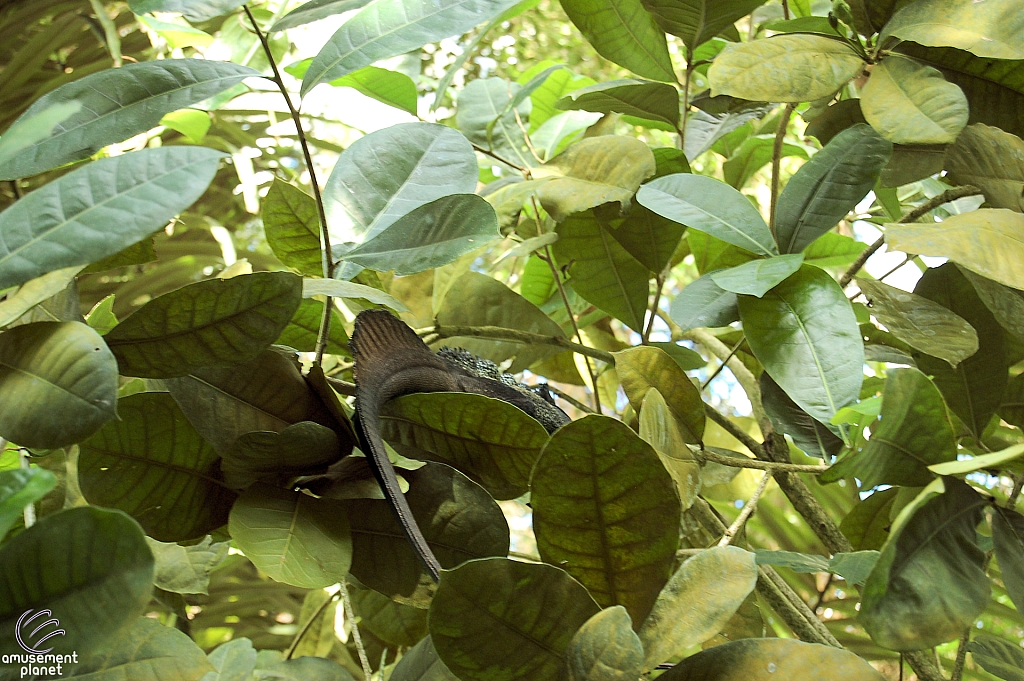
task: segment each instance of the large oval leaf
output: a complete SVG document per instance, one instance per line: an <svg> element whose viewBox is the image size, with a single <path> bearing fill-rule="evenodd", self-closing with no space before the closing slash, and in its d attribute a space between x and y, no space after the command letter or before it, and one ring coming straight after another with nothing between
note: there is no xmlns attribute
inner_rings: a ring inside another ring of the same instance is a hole
<svg viewBox="0 0 1024 681"><path fill-rule="evenodd" d="M221 465L225 483L233 489L244 489L257 480L280 481L284 487L289 479L299 475L323 472L331 464L339 460L342 454L338 437L332 429L313 422L300 422L287 427L280 432L268 431L253 431L240 436L231 449L224 453Z"/></svg>
<svg viewBox="0 0 1024 681"><path fill-rule="evenodd" d="M846 649L779 638L754 638L730 642L709 649L692 656L670 669L660 677L667 681L775 681L779 679L810 679L820 677L825 669L830 681L883 681L884 677L866 661Z"/></svg>
<svg viewBox="0 0 1024 681"><path fill-rule="evenodd" d="M958 638L981 613L989 599L989 580L984 571L984 553L977 545L976 528L983 518L983 510L988 501L964 483L954 478L943 478L932 483L912 502L901 511L892 526L890 535L865 585L859 619L875 643L892 650L906 651L927 648Z"/></svg>
<svg viewBox="0 0 1024 681"><path fill-rule="evenodd" d="M113 644L110 649L94 656L85 656L80 665L75 666L73 678L85 678L91 681L114 681L118 679L131 679L135 681L182 681L204 678L204 674L215 670L202 649L187 635L154 619L146 617L136 619L130 630Z"/></svg>
<svg viewBox="0 0 1024 681"><path fill-rule="evenodd" d="M739 296L739 309L748 343L769 374L802 409L816 419L827 423L837 410L858 400L863 375L864 349L855 314L838 283L824 271L805 264L799 271L761 298Z"/></svg>
<svg viewBox="0 0 1024 681"><path fill-rule="evenodd" d="M615 606L603 610L592 617L578 630L571 640L567 651L564 678L568 681L634 681L642 675L643 648L639 639L632 629L630 617L623 606Z"/></svg>
<svg viewBox="0 0 1024 681"><path fill-rule="evenodd" d="M1024 59L1024 48L1021 44L1021 37L1024 33L1024 21L1018 4L1012 0L992 0L980 3L969 0L922 0L905 6L893 16L879 36L881 42L892 36L927 46L952 47L970 52L979 57L1002 59Z"/></svg>
<svg viewBox="0 0 1024 681"><path fill-rule="evenodd" d="M125 65L91 74L55 89L36 100L4 135L0 145L0 158L6 148L21 136L19 126L51 106L68 102L81 103L79 110L53 127L48 135L0 166L0 180L11 180L38 174L67 163L88 157L106 145L121 141L157 126L164 115L213 96L249 77L261 75L253 69L233 63L202 59L166 59Z"/></svg>
<svg viewBox="0 0 1024 681"><path fill-rule="evenodd" d="M239 497L230 513L229 530L233 541L258 568L277 581L303 588L323 588L343 580L348 572L352 558L352 543L348 518L343 502L327 499L257 483Z"/></svg>
<svg viewBox="0 0 1024 681"><path fill-rule="evenodd" d="M673 86L662 83L654 83L635 80L619 80L597 84L576 90L556 102L556 107L563 110L580 109L587 111L605 113L614 112L667 123L674 128L679 125L680 113L679 93Z"/></svg>
<svg viewBox="0 0 1024 681"><path fill-rule="evenodd" d="M760 0L644 0L643 5L654 17L663 30L682 39L685 45L692 50L707 42L764 3Z"/></svg>
<svg viewBox="0 0 1024 681"><path fill-rule="evenodd" d="M645 652L644 668L650 670L658 664L715 635L729 620L756 585L758 573L753 554L737 547L728 546L710 548L685 561L666 585L659 596L649 617L644 621L639 633Z"/></svg>
<svg viewBox="0 0 1024 681"><path fill-rule="evenodd" d="M428 635L404 654L392 672L389 681L459 681L457 677L440 661L431 639Z"/></svg>
<svg viewBox="0 0 1024 681"><path fill-rule="evenodd" d="M498 229L498 221L494 210L486 200L474 194L453 194L420 206L396 221L384 232L343 255L344 260L378 271L393 271L399 275L413 274L445 265L501 236Z"/></svg>
<svg viewBox="0 0 1024 681"><path fill-rule="evenodd" d="M620 421L599 415L589 415L559 429L544 448L531 477L531 505L533 509L533 525L541 558L548 563L561 566L584 585L601 606L624 605L636 626L647 616L662 585L668 580L678 544L678 526L681 509L674 482L655 451Z"/></svg>
<svg viewBox="0 0 1024 681"><path fill-rule="evenodd" d="M153 557L138 524L121 512L89 507L79 507L62 511L46 517L5 544L0 552L0 654L25 654L25 649L16 642L16 626L25 613L44 618L35 625L17 632L36 652L48 651L58 655L96 651L115 638L138 618L150 601L154 571ZM59 623L39 631L38 625L50 617ZM50 635L61 629L62 635Z"/></svg>
<svg viewBox="0 0 1024 681"><path fill-rule="evenodd" d="M183 376L203 367L232 366L252 360L277 339L297 310L302 299L302 280L297 276L284 272L262 272L223 279L215 278L186 286L154 299L128 317L107 333L105 339L116 357L121 375L155 378L173 378Z"/></svg>
<svg viewBox="0 0 1024 681"><path fill-rule="evenodd" d="M1024 212L1024 139L996 128L981 124L975 124L964 129L946 153L945 167L951 180L957 184L976 186L983 190L986 202L991 207Z"/></svg>
<svg viewBox="0 0 1024 681"><path fill-rule="evenodd" d="M1005 587L1015 605L1024 604L1024 516L1011 509L995 506L992 521L994 547Z"/></svg>
<svg viewBox="0 0 1024 681"><path fill-rule="evenodd" d="M435 124L417 122L392 126L365 136L350 145L339 158L324 189L323 198L332 241L357 244L373 238L401 217L414 209L444 196L457 193L473 193L478 179L477 159L470 143L462 134L450 128Z"/></svg>
<svg viewBox="0 0 1024 681"><path fill-rule="evenodd" d="M507 555L509 546L509 529L500 508L484 489L454 469L440 464L429 463L414 471L402 470L401 475L410 482L406 497L417 523L442 566L452 568L470 559ZM395 600L425 608L433 582L412 549L389 504L378 499L357 499L346 502L351 524L354 553L351 571L362 583Z"/></svg>
<svg viewBox="0 0 1024 681"><path fill-rule="evenodd" d="M978 352L978 334L966 320L937 303L877 281L859 278L856 283L871 303L871 312L895 337L916 349L947 361L954 366Z"/></svg>
<svg viewBox="0 0 1024 681"><path fill-rule="evenodd" d="M308 0L275 22L269 31L274 32L298 26L363 7L368 4L370 0Z"/></svg>
<svg viewBox="0 0 1024 681"><path fill-rule="evenodd" d="M680 173L659 178L641 187L637 195L637 201L645 207L662 216L711 235L752 253L769 256L778 254L772 234L760 214L747 198L730 186L709 177L684 173Z"/></svg>
<svg viewBox="0 0 1024 681"><path fill-rule="evenodd" d="M884 235L890 248L913 254L946 257L981 275L1011 287L1024 290L1024 215L1007 209L982 209L977 211L951 216L938 225L921 224L888 226Z"/></svg>
<svg viewBox="0 0 1024 681"><path fill-rule="evenodd" d="M303 191L292 185L279 179L275 179L262 203L261 212L267 243L281 262L305 275L320 276L324 273L323 269L319 218L315 200Z"/></svg>
<svg viewBox="0 0 1024 681"><path fill-rule="evenodd" d="M0 213L0 289L19 284L56 269L91 263L116 253L166 225L169 220L192 204L204 192L214 176L223 153L202 147L168 146L98 160L63 176L28 195Z"/></svg>
<svg viewBox="0 0 1024 681"><path fill-rule="evenodd" d="M416 645L427 633L427 614L426 610L398 603L372 589L355 587L350 583L348 587L351 597L353 610L360 619L359 625L384 642L395 646L410 647Z"/></svg>
<svg viewBox="0 0 1024 681"><path fill-rule="evenodd" d="M441 660L458 677L467 681L545 681L557 677L564 663L564 657L573 633L600 609L583 587L563 571L551 565L519 563L505 558L492 558L471 561L451 571L445 571L430 607L429 624L431 637Z"/></svg>
<svg viewBox="0 0 1024 681"><path fill-rule="evenodd" d="M108 424L81 445L78 466L80 486L83 494L90 503L121 510L133 516L152 538L165 542L180 541L198 538L225 524L235 496L220 479L218 455L188 422L168 393L140 393L118 400L119 420Z"/></svg>
<svg viewBox="0 0 1024 681"><path fill-rule="evenodd" d="M870 125L884 138L896 144L951 144L968 122L968 101L958 86L948 82L937 69L898 55L893 55L884 60L872 70L871 76L862 91L861 105L864 116Z"/></svg>
<svg viewBox="0 0 1024 681"><path fill-rule="evenodd" d="M635 410L639 412L644 399L650 389L657 389L663 396L687 441L694 444L700 443L703 436L706 418L700 392L674 360L661 348L642 346L628 349L615 353L618 375L628 399Z"/></svg>
<svg viewBox="0 0 1024 681"><path fill-rule="evenodd" d="M675 82L676 78L664 34L639 0L561 0L562 7L571 20L601 56L643 77L658 81Z"/></svg>
<svg viewBox="0 0 1024 681"><path fill-rule="evenodd" d="M525 96L526 89L517 83L511 83L499 77L473 79L458 95L456 122L460 131L474 144L493 153L497 157L512 164L524 167L537 166L538 161L531 151L521 122L529 117L533 101Z"/></svg>
<svg viewBox="0 0 1024 681"><path fill-rule="evenodd" d="M733 293L760 297L797 271L801 267L804 257L802 253L796 253L751 261L726 270L720 270L710 274L714 282L724 290Z"/></svg>
<svg viewBox="0 0 1024 681"><path fill-rule="evenodd" d="M525 493L533 466L548 438L547 432L540 423L516 407L501 400L469 393L424 393L402 396L385 404L381 416L381 433L384 438L415 447L418 451L402 450L416 458L423 456L454 467L487 489L497 499L513 499Z"/></svg>
<svg viewBox="0 0 1024 681"><path fill-rule="evenodd" d="M776 232L780 251L784 253L797 253L802 251L818 238L836 226L871 190L891 154L892 144L881 137L870 126L859 124L846 129L834 137L789 180L779 197L776 224Z"/></svg>
<svg viewBox="0 0 1024 681"><path fill-rule="evenodd" d="M301 95L305 96L318 83L336 79L379 60L402 54L443 38L463 33L514 5L517 0L377 0L361 10L341 26L314 59L302 82Z"/></svg>
<svg viewBox="0 0 1024 681"><path fill-rule="evenodd" d="M713 95L727 95L752 101L803 102L829 97L863 69L864 63L859 55L844 42L817 35L801 34L785 34L746 43L730 43L715 59L707 74Z"/></svg>
<svg viewBox="0 0 1024 681"><path fill-rule="evenodd" d="M739 319L738 304L736 294L721 289L714 281L710 275L720 270L714 270L687 285L670 303L669 313L671 318L684 331L694 328L726 326Z"/></svg>
<svg viewBox="0 0 1024 681"><path fill-rule="evenodd" d="M844 444L840 436L840 429L836 426L830 425L813 418L801 409L778 385L767 372L762 372L759 380L762 402L766 413L776 430L791 437L795 445L807 454L827 461L840 452Z"/></svg>
<svg viewBox="0 0 1024 681"><path fill-rule="evenodd" d="M19 445L47 449L70 445L90 435L116 415L117 385L116 361L98 334L85 324L74 322L37 322L16 327L0 334L0 436Z"/></svg>

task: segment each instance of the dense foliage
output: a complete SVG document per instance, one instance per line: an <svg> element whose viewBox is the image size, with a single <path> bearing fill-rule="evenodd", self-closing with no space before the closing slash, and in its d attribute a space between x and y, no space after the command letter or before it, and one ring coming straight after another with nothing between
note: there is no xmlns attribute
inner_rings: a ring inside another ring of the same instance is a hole
<svg viewBox="0 0 1024 681"><path fill-rule="evenodd" d="M28 653L76 654L58 674L93 679L323 679L597 681L903 678L905 663L919 679L1024 679L1024 517L1016 509L1024 478L1024 20L1018 0L564 0L269 0L0 0L0 678L48 677L45 660L21 660ZM508 402L468 393L407 394L386 404L381 423L414 516L445 571L436 585L418 563L356 444L351 334L356 315L369 307L391 309L431 347L460 346L530 385L546 384L573 421L553 433Z"/></svg>

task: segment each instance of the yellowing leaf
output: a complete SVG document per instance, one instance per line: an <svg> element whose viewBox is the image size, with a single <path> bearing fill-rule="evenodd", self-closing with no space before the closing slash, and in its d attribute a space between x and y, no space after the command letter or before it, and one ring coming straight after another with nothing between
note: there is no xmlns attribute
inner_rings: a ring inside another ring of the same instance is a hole
<svg viewBox="0 0 1024 681"><path fill-rule="evenodd" d="M870 125L884 138L898 144L951 144L967 123L969 110L967 98L957 85L948 82L938 70L903 57L891 56L874 68L862 94L861 102L863 114Z"/></svg>

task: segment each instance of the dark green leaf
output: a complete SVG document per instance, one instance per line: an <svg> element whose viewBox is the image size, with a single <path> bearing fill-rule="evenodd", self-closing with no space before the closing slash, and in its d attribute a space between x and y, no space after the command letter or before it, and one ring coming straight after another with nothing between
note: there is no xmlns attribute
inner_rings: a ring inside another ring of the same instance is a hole
<svg viewBox="0 0 1024 681"><path fill-rule="evenodd" d="M663 396L688 442L695 444L700 443L704 433L706 418L700 392L674 360L662 350L647 346L631 348L615 353L618 376L627 397L635 410L639 413L644 397L651 388L657 389Z"/></svg>
<svg viewBox="0 0 1024 681"><path fill-rule="evenodd" d="M53 474L43 468L29 468L0 471L0 541L7 533L22 517L24 509L29 505L39 500L55 487L57 480Z"/></svg>
<svg viewBox="0 0 1024 681"><path fill-rule="evenodd" d="M684 173L666 176L648 183L642 187L637 195L638 202L658 214L694 229L702 231L755 254L771 256L778 252L768 226L750 201L736 190L723 183L708 177Z"/></svg>
<svg viewBox="0 0 1024 681"><path fill-rule="evenodd" d="M71 445L89 436L116 415L117 377L116 361L99 334L85 324L74 322L37 322L12 328L0 334L0 437L22 446L47 449Z"/></svg>
<svg viewBox="0 0 1024 681"><path fill-rule="evenodd" d="M841 531L846 535L857 550L865 550L880 549L889 535L890 512L898 491L895 487L880 491L876 491L855 505L843 520L840 526Z"/></svg>
<svg viewBox="0 0 1024 681"><path fill-rule="evenodd" d="M682 39L685 45L692 50L712 39L739 19L746 16L765 1L763 0L643 0L643 5L654 17L663 30Z"/></svg>
<svg viewBox="0 0 1024 681"><path fill-rule="evenodd" d="M322 276L323 269L319 220L316 203L312 197L290 184L275 178L262 204L262 215L267 242L281 262L305 275Z"/></svg>
<svg viewBox="0 0 1024 681"><path fill-rule="evenodd" d="M296 658L281 660L260 668L256 672L257 678L273 679L275 681L354 681L352 674L339 663L329 659L310 656L302 656Z"/></svg>
<svg viewBox="0 0 1024 681"><path fill-rule="evenodd" d="M254 431L240 436L231 449L224 453L221 466L226 484L234 489L244 489L257 480L284 481L294 476L321 472L341 458L342 453L337 435L331 429L313 422L300 422L287 427L280 432L268 431Z"/></svg>
<svg viewBox="0 0 1024 681"><path fill-rule="evenodd" d="M683 150L672 147L660 147L651 149L656 161L656 172L652 179L658 178L672 174L690 172L690 168L686 154Z"/></svg>
<svg viewBox="0 0 1024 681"><path fill-rule="evenodd" d="M389 681L459 681L457 677L441 662L433 645L431 638L427 636L403 655L389 677Z"/></svg>
<svg viewBox="0 0 1024 681"><path fill-rule="evenodd" d="M763 372L759 378L762 402L766 413L777 431L790 436L796 446L809 455L827 460L838 454L844 444L838 427L824 423L812 417L802 410L778 385L767 372Z"/></svg>
<svg viewBox="0 0 1024 681"><path fill-rule="evenodd" d="M943 478L932 483L912 502L902 510L893 525L890 536L864 588L859 619L876 644L892 650L918 650L959 638L981 613L989 599L989 581L983 569L984 553L976 544L976 527L982 520L987 500L956 478Z"/></svg>
<svg viewBox="0 0 1024 681"><path fill-rule="evenodd" d="M827 423L839 409L856 401L859 396L864 364L863 343L853 310L836 281L824 271L812 266L805 265L762 298L739 296L739 308L748 344L770 375L798 406L814 418Z"/></svg>
<svg viewBox="0 0 1024 681"><path fill-rule="evenodd" d="M504 558L489 558L468 562L453 570L445 572L430 607L429 624L431 637L440 658L451 671L465 681L544 681L558 677L572 636L599 608L583 587L563 571L551 565L520 563Z"/></svg>
<svg viewBox="0 0 1024 681"><path fill-rule="evenodd" d="M684 231L682 226L639 205L634 205L624 220L613 220L609 223L613 226L609 233L626 251L652 272L659 273L670 263L678 247Z"/></svg>
<svg viewBox="0 0 1024 681"><path fill-rule="evenodd" d="M774 135L759 135L746 138L723 165L723 173L726 183L738 189L742 188L755 173L772 161L774 153ZM807 152L803 147L791 144L783 144L780 153L780 158L793 157L807 159Z"/></svg>
<svg viewBox="0 0 1024 681"><path fill-rule="evenodd" d="M56 269L90 263L114 254L161 228L173 217L188 207L203 193L215 174L222 153L202 147L169 147L151 149L98 160L63 176L20 199L0 214L0 289L19 284Z"/></svg>
<svg viewBox="0 0 1024 681"><path fill-rule="evenodd" d="M0 327L5 327L15 322L34 307L65 291L81 270L81 265L52 271L47 274L28 281L16 289L9 291L3 301L0 301Z"/></svg>
<svg viewBox="0 0 1024 681"><path fill-rule="evenodd" d="M277 581L303 588L322 588L341 581L348 572L352 558L352 543L345 503L257 483L244 492L235 503L230 513L229 530L233 541L258 568Z"/></svg>
<svg viewBox="0 0 1024 681"><path fill-rule="evenodd" d="M968 651L972 654L973 658L984 670L1007 681L1024 681L1024 654L1019 645L996 637L980 634L968 646Z"/></svg>
<svg viewBox="0 0 1024 681"><path fill-rule="evenodd" d="M380 0L362 9L339 28L315 58L303 80L301 93L304 97L317 83L336 79L383 59L399 55L447 37L463 33L514 5L516 0L443 0L439 2L428 0Z"/></svg>
<svg viewBox="0 0 1024 681"><path fill-rule="evenodd" d="M409 481L409 490L406 495L416 521L442 566L452 569L470 559L508 555L509 531L500 508L484 489L454 469L440 464L429 463L415 471L403 470L401 475ZM364 584L397 601L423 607L429 597L427 584L432 584L412 550L389 505L381 499L355 499L346 502L352 528L354 554L351 572Z"/></svg>
<svg viewBox="0 0 1024 681"><path fill-rule="evenodd" d="M680 368L686 371L691 371L703 368L707 365L707 360L697 352L685 346L670 342L650 342L651 346L662 350L672 358Z"/></svg>
<svg viewBox="0 0 1024 681"><path fill-rule="evenodd" d="M0 145L0 158L4 153L4 148L20 137L19 127L56 104L67 102L81 102L79 110L53 127L48 135L0 166L0 180L11 180L38 174L67 163L89 157L105 146L128 138L156 127L164 115L208 98L239 83L245 78L260 75L257 71L241 65L205 59L165 59L136 63L126 63L123 67L107 69L70 82L40 97L6 132ZM135 181L130 170L122 180L127 184Z"/></svg>
<svg viewBox="0 0 1024 681"><path fill-rule="evenodd" d="M714 270L687 285L680 294L673 299L670 305L670 315L673 320L684 331L694 328L726 326L739 319L738 304L736 294L721 289L714 281L711 275L725 270Z"/></svg>
<svg viewBox="0 0 1024 681"><path fill-rule="evenodd" d="M314 352L323 313L324 303L316 300L303 299L297 311L274 343L290 347L302 352ZM327 353L350 357L347 337L342 320L336 309L332 309L330 329L326 349Z"/></svg>
<svg viewBox="0 0 1024 681"><path fill-rule="evenodd" d="M142 240L122 250L87 267L82 273L87 274L128 266L148 263L157 260L157 256L152 238Z"/></svg>
<svg viewBox="0 0 1024 681"><path fill-rule="evenodd" d="M254 359L278 338L297 310L302 298L300 277L284 272L263 272L222 279L211 279L186 286L152 300L120 323L106 335L105 339L116 357L121 375L155 378L171 378L183 376L203 367L223 367L237 365Z"/></svg>
<svg viewBox="0 0 1024 681"><path fill-rule="evenodd" d="M230 12L243 4L242 0L129 0L129 8L137 14L156 12L181 12L190 22L201 22Z"/></svg>
<svg viewBox="0 0 1024 681"><path fill-rule="evenodd" d="M665 35L639 0L561 0L562 8L573 23L601 56L643 77L658 81L675 82L676 78L668 51Z"/></svg>
<svg viewBox="0 0 1024 681"><path fill-rule="evenodd" d="M353 609L359 620L359 626L366 629L385 642L395 646L412 647L427 634L427 614L426 610L400 604L373 590L365 588L356 589L349 585Z"/></svg>
<svg viewBox="0 0 1024 681"><path fill-rule="evenodd" d="M575 90L557 102L556 107L563 110L578 109L595 112L606 113L613 112L667 123L674 128L679 126L680 108L679 93L673 86L661 83L632 80L618 80L598 84Z"/></svg>
<svg viewBox="0 0 1024 681"><path fill-rule="evenodd" d="M183 594L207 594L210 581L210 573L222 564L228 557L230 542L213 542L210 535L198 542L183 546L177 543L163 543L151 539L147 540L156 561L155 586L165 591Z"/></svg>
<svg viewBox="0 0 1024 681"><path fill-rule="evenodd" d="M823 556L786 551L777 551L762 549L754 551L757 565L769 565L785 567L799 573L817 573L829 571L829 559Z"/></svg>
<svg viewBox="0 0 1024 681"><path fill-rule="evenodd" d="M891 156L892 144L881 137L868 125L858 124L839 133L807 163L802 166L785 187L779 199L777 218L777 235L782 253L798 253L834 227L861 201L874 186L881 170Z"/></svg>
<svg viewBox="0 0 1024 681"><path fill-rule="evenodd" d="M309 0L291 11L276 22L268 31L274 32L302 25L365 6L371 0Z"/></svg>
<svg viewBox="0 0 1024 681"><path fill-rule="evenodd" d="M1006 589L1015 605L1024 607L1024 516L1011 509L995 506L992 526L995 551Z"/></svg>
<svg viewBox="0 0 1024 681"><path fill-rule="evenodd" d="M66 655L98 650L126 630L143 612L150 600L154 570L153 558L140 527L122 512L89 507L79 507L62 511L43 518L0 548L0 654L26 654L15 637L18 620L27 612L37 616L44 611L59 624L39 630L40 619L17 632L36 650ZM49 636L58 630L63 630L63 635Z"/></svg>
<svg viewBox="0 0 1024 681"><path fill-rule="evenodd" d="M1006 390L998 410L1000 417L1006 421L1018 427L1024 426L1024 374L1019 374L1009 380L1007 385Z"/></svg>
<svg viewBox="0 0 1024 681"><path fill-rule="evenodd" d="M85 678L106 681L118 678L132 679L132 681L172 681L202 678L204 674L214 670L202 649L189 637L176 629L162 624L157 620L140 616L125 635L112 644L110 649L94 656L85 656L80 665L74 667L74 675L64 678Z"/></svg>
<svg viewBox="0 0 1024 681"><path fill-rule="evenodd" d="M803 254L799 253L755 260L726 270L715 271L708 276L722 289L736 294L751 295L759 298L800 269L803 261Z"/></svg>
<svg viewBox="0 0 1024 681"><path fill-rule="evenodd" d="M118 401L119 420L108 424L81 445L78 467L80 487L89 503L121 510L133 516L150 536L160 541L181 541L200 537L225 524L235 496L220 479L217 453L196 432L167 393L139 393Z"/></svg>
<svg viewBox="0 0 1024 681"><path fill-rule="evenodd" d="M946 152L945 168L949 173L949 178L957 184L976 186L983 190L987 204L995 208L1004 208L1024 213L1024 142L1018 137L983 124L975 124L964 129Z"/></svg>
<svg viewBox="0 0 1024 681"><path fill-rule="evenodd" d="M678 520L681 510L674 483L655 451L620 421L599 415L589 415L558 429L544 448L531 476L531 505L533 509L533 524L540 556L545 562L562 567L582 583L601 606L624 605L636 627L644 620L669 577L678 544Z"/></svg>
<svg viewBox="0 0 1024 681"><path fill-rule="evenodd" d="M837 553L829 560L829 570L833 573L838 575L852 585L861 585L866 581L880 555L878 551L869 550L846 553Z"/></svg>
<svg viewBox="0 0 1024 681"><path fill-rule="evenodd" d="M562 677L567 681L635 681L642 673L644 651L638 636L634 633L629 615L623 606L615 606L598 612L579 628L571 640L566 653L565 670Z"/></svg>

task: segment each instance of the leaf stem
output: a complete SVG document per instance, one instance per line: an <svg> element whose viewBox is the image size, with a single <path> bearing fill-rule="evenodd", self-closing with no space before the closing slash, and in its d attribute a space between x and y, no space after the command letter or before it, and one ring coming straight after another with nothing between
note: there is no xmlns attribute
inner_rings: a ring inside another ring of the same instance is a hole
<svg viewBox="0 0 1024 681"><path fill-rule="evenodd" d="M573 342L563 336L546 335L494 326L437 326L417 330L417 334L422 337L431 334L436 334L438 340L455 337L464 336L510 341L526 344L537 344L558 346L575 352L582 355L614 365L615 361L614 356L608 352Z"/></svg>
<svg viewBox="0 0 1024 681"><path fill-rule="evenodd" d="M563 391L548 383L549 384L545 384L547 389L562 399L568 402L576 408L585 413L591 414L596 412L589 407Z"/></svg>
<svg viewBox="0 0 1024 681"><path fill-rule="evenodd" d="M730 526L726 530L718 544L719 547L724 547L730 545L732 540L743 527L748 519L752 514L760 498L766 490L768 483L772 476L771 471L765 471L753 495L744 506L741 512Z"/></svg>
<svg viewBox="0 0 1024 681"><path fill-rule="evenodd" d="M685 138L688 121L688 116L690 109L689 93L691 84L692 72L695 67L692 61L692 52L687 46L686 51L686 56L687 66L684 78L683 98L683 102L680 125L678 129L679 137L679 150L685 150Z"/></svg>
<svg viewBox="0 0 1024 681"><path fill-rule="evenodd" d="M774 238L776 234L776 220L777 206L780 189L780 167L785 135L795 107L793 102L784 107L774 140L772 158L771 201L770 205L769 226Z"/></svg>
<svg viewBox="0 0 1024 681"><path fill-rule="evenodd" d="M474 143L471 143L475 151L491 157L498 161L523 174L529 179L531 175L529 169L515 164L507 160L493 152Z"/></svg>
<svg viewBox="0 0 1024 681"><path fill-rule="evenodd" d="M266 37L259 27L247 4L243 4L243 8L262 46L273 73L272 81L277 85L285 101L292 119L296 127L297 135L310 176L310 181L317 206L322 247L322 264L324 277L333 278L335 266L327 225L324 203L316 176L313 162L299 112L292 102ZM315 348L316 353L315 364L320 365L327 343L333 307L333 299L327 296Z"/></svg>
<svg viewBox="0 0 1024 681"><path fill-rule="evenodd" d="M982 191L976 187L969 185L949 189L927 201L900 218L896 224L906 224L914 222L931 211L946 203L970 196L983 195ZM840 285L845 288L853 279L871 256L880 249L885 242L884 234L861 253L848 270L842 276L839 281Z"/></svg>

